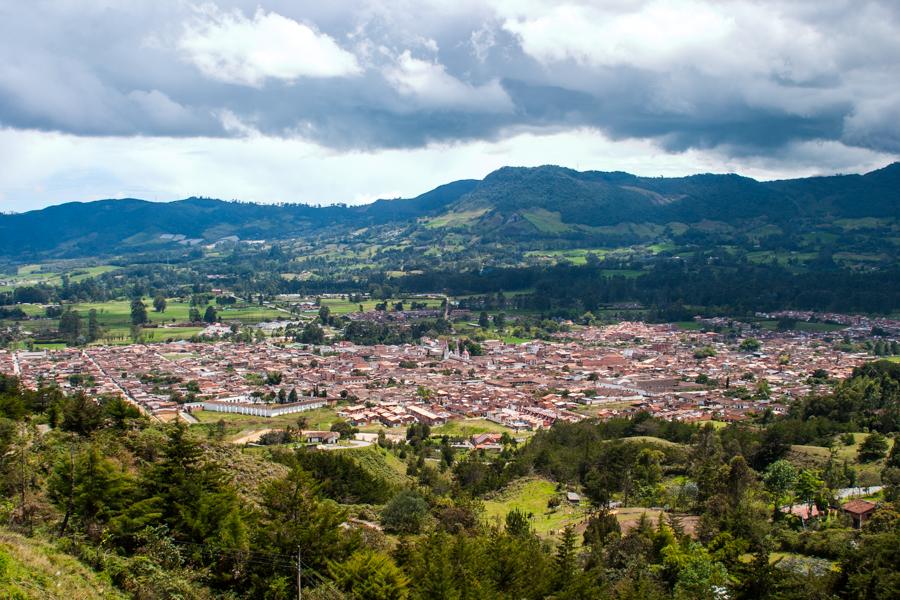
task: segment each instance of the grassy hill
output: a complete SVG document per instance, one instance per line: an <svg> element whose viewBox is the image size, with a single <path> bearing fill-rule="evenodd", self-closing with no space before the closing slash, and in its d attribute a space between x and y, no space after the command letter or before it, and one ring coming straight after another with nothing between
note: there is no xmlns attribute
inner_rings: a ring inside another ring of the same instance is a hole
<svg viewBox="0 0 900 600"><path fill-rule="evenodd" d="M58 550L52 544L36 539L26 537L0 528L0 597L7 599L57 599L74 600L105 599L116 600L128 597L116 590L105 575L98 574L71 556Z"/></svg>

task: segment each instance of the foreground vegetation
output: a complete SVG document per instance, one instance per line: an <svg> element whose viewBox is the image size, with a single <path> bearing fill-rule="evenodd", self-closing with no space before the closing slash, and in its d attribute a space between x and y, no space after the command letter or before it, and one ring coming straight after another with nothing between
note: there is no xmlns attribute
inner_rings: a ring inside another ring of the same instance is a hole
<svg viewBox="0 0 900 600"><path fill-rule="evenodd" d="M900 366L886 361L862 367L831 391L799 401L785 418L762 415L753 425L700 426L659 421L645 414L607 421L557 425L521 443L506 435L498 451L452 449L450 431L437 434L419 424L408 429L406 445L384 441L366 448L319 452L287 444L247 449L226 442L231 431L206 425L153 424L119 398L64 397L57 389L21 390L14 379L0 378L0 518L0 591L14 598L64 592L66 597L207 598L290 598L296 595L297 550L303 569L304 596L315 598L895 598L900 592L900 513L895 506L900 490L900 455L891 439L900 428ZM836 507L835 491L856 484L864 466L886 488L875 497L881 506L861 530L854 530ZM819 507L824 516L803 522L777 508L789 503Z"/></svg>

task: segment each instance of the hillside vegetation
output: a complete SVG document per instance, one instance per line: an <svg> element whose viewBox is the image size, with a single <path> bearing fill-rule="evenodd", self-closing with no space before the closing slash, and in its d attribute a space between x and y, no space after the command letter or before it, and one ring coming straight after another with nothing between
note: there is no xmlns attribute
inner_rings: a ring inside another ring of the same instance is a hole
<svg viewBox="0 0 900 600"><path fill-rule="evenodd" d="M114 253L185 248L235 237L242 239L277 239L300 238L320 242L355 237L359 242L382 243L396 234L398 227L431 236L460 228L478 241L530 238L593 240L600 243L650 241L677 231L678 235L708 235L710 223L742 244L772 234L804 235L824 223L843 224L858 235L868 229L896 231L900 193L900 163L866 174L764 182L734 175L702 175L674 178L646 178L619 172L579 171L552 166L498 169L480 181L467 180L450 183L412 199L382 200L363 206L266 205L193 198L166 204L133 199L70 203L21 214L0 215L0 255L15 259L106 255Z"/></svg>

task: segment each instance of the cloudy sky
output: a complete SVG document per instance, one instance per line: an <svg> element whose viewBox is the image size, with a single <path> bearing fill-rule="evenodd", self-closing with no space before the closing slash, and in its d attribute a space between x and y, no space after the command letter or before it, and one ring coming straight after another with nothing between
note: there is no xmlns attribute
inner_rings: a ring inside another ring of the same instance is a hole
<svg viewBox="0 0 900 600"><path fill-rule="evenodd" d="M853 0L509 0L390 0L309 2L278 0L192 2L177 0L0 0L0 210L20 211L61 202L116 197L168 200L194 195L271 202L364 202L380 197L411 196L453 179L481 177L501 165L560 164L580 169L624 170L648 176L731 171L764 178L872 170L900 157L900 2Z"/></svg>

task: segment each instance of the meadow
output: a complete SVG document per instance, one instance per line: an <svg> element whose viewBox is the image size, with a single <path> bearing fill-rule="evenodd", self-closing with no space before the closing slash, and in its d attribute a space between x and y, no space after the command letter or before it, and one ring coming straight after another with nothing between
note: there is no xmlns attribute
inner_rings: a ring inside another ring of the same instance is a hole
<svg viewBox="0 0 900 600"><path fill-rule="evenodd" d="M532 515L531 522L534 531L542 537L554 537L567 525L577 525L586 518L587 509L584 500L578 506L566 501L563 493L557 491L555 482L540 478L527 478L517 480L502 490L488 497L484 502L484 518L489 524L502 523L507 514L515 508ZM547 508L549 501L555 497L560 497L562 502L554 509Z"/></svg>

